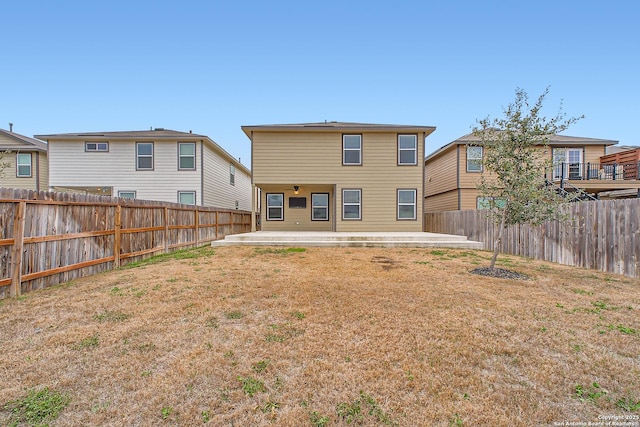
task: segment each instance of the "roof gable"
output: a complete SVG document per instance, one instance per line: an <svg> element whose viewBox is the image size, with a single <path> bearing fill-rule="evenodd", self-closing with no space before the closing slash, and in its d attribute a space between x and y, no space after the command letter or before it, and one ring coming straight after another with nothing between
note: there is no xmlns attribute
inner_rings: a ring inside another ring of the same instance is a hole
<svg viewBox="0 0 640 427"><path fill-rule="evenodd" d="M45 142L9 131L0 128L0 150L4 151L8 150L15 151L34 151L47 152L47 145Z"/></svg>

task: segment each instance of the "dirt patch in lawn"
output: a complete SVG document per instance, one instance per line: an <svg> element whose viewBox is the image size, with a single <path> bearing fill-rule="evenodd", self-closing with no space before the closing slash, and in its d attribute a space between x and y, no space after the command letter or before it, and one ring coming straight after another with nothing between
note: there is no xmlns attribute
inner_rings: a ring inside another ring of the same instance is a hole
<svg viewBox="0 0 640 427"><path fill-rule="evenodd" d="M296 250L277 248L223 247L199 249L183 257L89 277L0 303L0 377L2 381L0 424L10 423L9 404L42 389L63 394L68 402L50 426L102 425L338 426L351 424L415 426L484 425L535 426L566 422L596 422L601 415L638 415L640 396L640 290L635 280L514 257L499 257L499 266L528 275L527 281L473 275L469 269L488 265L490 253L458 250L355 248L312 248Z"/></svg>

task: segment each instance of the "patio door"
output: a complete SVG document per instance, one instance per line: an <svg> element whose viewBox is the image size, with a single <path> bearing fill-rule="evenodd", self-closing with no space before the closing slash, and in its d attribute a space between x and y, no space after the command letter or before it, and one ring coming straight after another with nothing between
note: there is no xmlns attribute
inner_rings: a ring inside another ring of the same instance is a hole
<svg viewBox="0 0 640 427"><path fill-rule="evenodd" d="M558 180L562 178L572 180L578 180L582 179L583 152L582 148L553 148L553 159L554 179Z"/></svg>

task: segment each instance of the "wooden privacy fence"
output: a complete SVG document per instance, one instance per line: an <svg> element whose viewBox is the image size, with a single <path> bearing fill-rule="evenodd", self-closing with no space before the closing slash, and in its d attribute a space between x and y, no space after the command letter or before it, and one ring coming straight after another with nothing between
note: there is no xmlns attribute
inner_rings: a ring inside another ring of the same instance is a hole
<svg viewBox="0 0 640 427"><path fill-rule="evenodd" d="M119 267L124 264L155 254L169 252L176 249L200 246L228 235L251 231L251 213L246 211L229 210L150 201L133 200L77 194L37 192L21 190L0 189L0 298L12 296L64 282L83 276Z"/></svg>
<svg viewBox="0 0 640 427"><path fill-rule="evenodd" d="M625 200L577 202L565 205L563 209L570 219L564 222L548 221L540 226L516 225L507 229L504 234L502 252L574 266L589 268L632 277L640 277L640 199L623 199ZM485 250L493 250L498 228L487 216L485 211L478 210L425 213L425 230L429 232L464 235L472 240L483 241Z"/></svg>

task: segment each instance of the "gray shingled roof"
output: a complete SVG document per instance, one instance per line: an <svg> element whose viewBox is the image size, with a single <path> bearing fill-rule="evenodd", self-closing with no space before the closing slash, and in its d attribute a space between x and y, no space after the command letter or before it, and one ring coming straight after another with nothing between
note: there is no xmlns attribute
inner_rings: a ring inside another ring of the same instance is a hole
<svg viewBox="0 0 640 427"><path fill-rule="evenodd" d="M49 135L35 135L35 137L43 139L51 139L68 138L79 139L86 137L98 138L102 137L110 139L150 138L188 138L193 137L206 138L206 136L187 132L183 132L161 128L157 128L152 130L134 131L91 132L77 133L47 134Z"/></svg>
<svg viewBox="0 0 640 427"><path fill-rule="evenodd" d="M4 149L15 151L21 150L22 151L34 151L47 152L47 145L45 142L9 131L0 128L0 133L9 137L17 141L15 146L3 146L3 150Z"/></svg>
<svg viewBox="0 0 640 427"><path fill-rule="evenodd" d="M250 125L240 126L248 137L252 131L333 131L339 130L354 131L367 131L371 132L380 131L409 131L414 132L419 130L433 132L436 126L412 125L384 124L358 123L350 122L326 121L324 122L301 123L295 124L277 124L255 125Z"/></svg>
<svg viewBox="0 0 640 427"><path fill-rule="evenodd" d="M597 145L604 145L606 146L618 144L618 141L614 140L580 137L561 135L552 135L548 141L548 145L564 145L568 146ZM426 161L447 150L451 146L468 144L469 143L479 143L481 139L471 133L469 133L443 146L426 157Z"/></svg>

